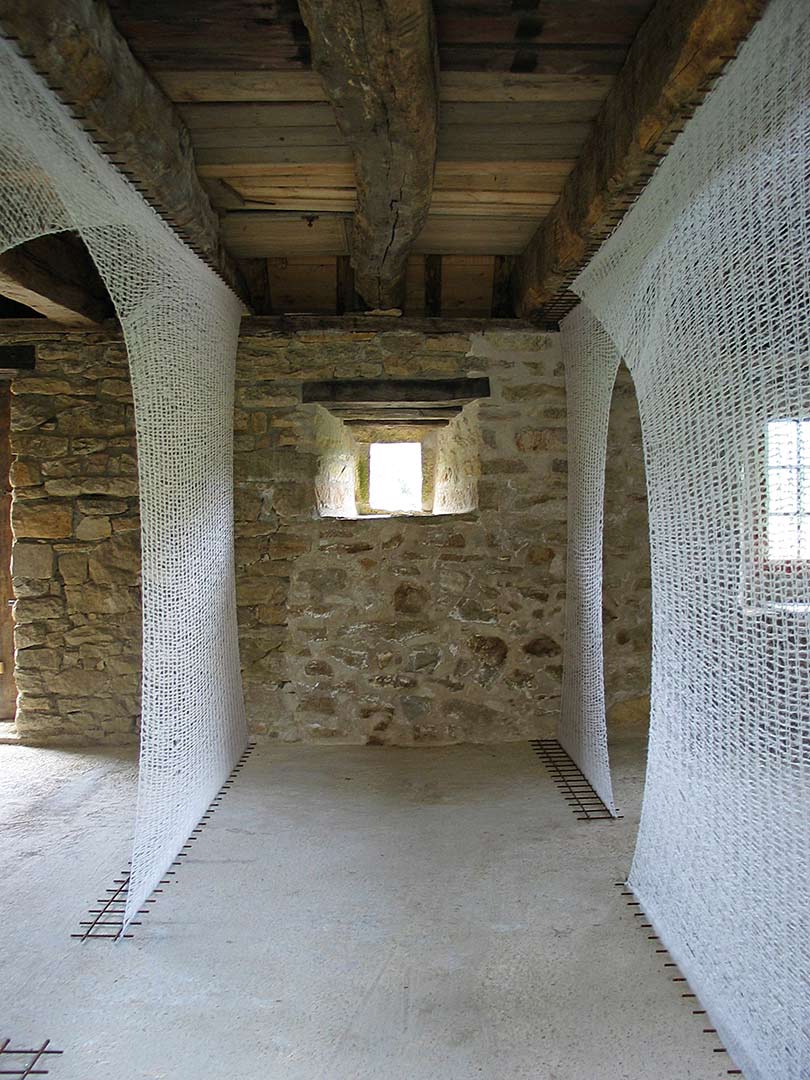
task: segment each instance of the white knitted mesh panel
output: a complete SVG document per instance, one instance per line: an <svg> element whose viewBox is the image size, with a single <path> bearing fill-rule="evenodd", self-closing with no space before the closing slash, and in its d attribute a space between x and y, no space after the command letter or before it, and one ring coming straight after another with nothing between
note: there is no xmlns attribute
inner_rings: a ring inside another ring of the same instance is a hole
<svg viewBox="0 0 810 1080"><path fill-rule="evenodd" d="M605 707L602 618L602 547L604 512L604 484L608 426L612 394L620 359L613 342L584 303L579 305L562 323L562 346L565 369L568 440L568 523L564 671L558 739L578 765L611 813L615 813L608 754Z"/></svg>
<svg viewBox="0 0 810 1080"><path fill-rule="evenodd" d="M83 237L114 300L126 338L135 401L141 512L143 603L143 703L138 807L126 920L130 919L157 883L224 780L246 742L236 630L232 498L232 427L234 368L240 306L235 296L169 229L84 134L38 76L5 40L0 39L0 251L46 233L75 228Z"/></svg>
<svg viewBox="0 0 810 1080"><path fill-rule="evenodd" d="M573 286L605 326L631 370L638 394L648 475L654 619L651 733L643 813L630 882L748 1080L806 1080L810 1073L810 672L810 4L805 0L773 0L737 59L687 127L637 203Z"/></svg>

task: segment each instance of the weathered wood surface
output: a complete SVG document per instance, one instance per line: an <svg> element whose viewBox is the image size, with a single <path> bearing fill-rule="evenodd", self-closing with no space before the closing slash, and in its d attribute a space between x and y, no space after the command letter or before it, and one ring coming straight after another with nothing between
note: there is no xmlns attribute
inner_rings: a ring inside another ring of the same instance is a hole
<svg viewBox="0 0 810 1080"><path fill-rule="evenodd" d="M462 405L470 401L490 396L490 384L487 376L456 379L381 379L377 380L343 379L303 382L302 402L329 405L375 406L380 409L388 407L401 408L407 403L414 408L429 409L437 403L452 405Z"/></svg>
<svg viewBox="0 0 810 1080"><path fill-rule="evenodd" d="M514 269L515 309L523 317L559 319L578 302L567 287L641 191L678 131L749 32L764 7L764 0L659 0L633 42L624 65L607 98L557 204L544 219Z"/></svg>
<svg viewBox="0 0 810 1080"><path fill-rule="evenodd" d="M222 70L167 70L157 69L153 76L171 99L178 103L327 102L327 95L319 75L312 71ZM439 101L451 103L496 102L602 102L614 78L610 75L546 74L475 71L439 71Z"/></svg>
<svg viewBox="0 0 810 1080"><path fill-rule="evenodd" d="M247 211L228 213L222 224L223 238L233 253L241 258L260 258L272 251L277 257L311 255L338 256L352 254L344 225L351 222L351 215L327 212L302 212L279 211L269 213ZM408 254L474 255L517 254L524 250L534 231L536 219L525 216L463 216L430 214L420 233L403 257L401 273L404 277ZM362 293L356 259L353 258L356 289L370 306L369 294ZM356 224L352 244L357 251ZM400 302L388 306L401 307Z"/></svg>
<svg viewBox="0 0 810 1080"><path fill-rule="evenodd" d="M112 316L113 306L89 255L81 242L75 236L53 235L36 239L0 254L0 294L25 305L52 320L72 326L90 326Z"/></svg>
<svg viewBox="0 0 810 1080"><path fill-rule="evenodd" d="M370 336L382 332L408 332L430 335L452 335L494 332L537 332L537 325L522 319L458 318L392 317L368 315L302 315L297 314L263 317L245 317L241 322L240 337L257 338L265 337L284 338L297 334L329 334ZM45 318L0 318L0 342L15 343L33 343L58 341L66 335L92 343L123 340L119 323L113 318L94 328L69 327ZM550 324L546 329L555 330L555 326Z"/></svg>
<svg viewBox="0 0 810 1080"><path fill-rule="evenodd" d="M520 0L435 0L438 46L443 70L463 74L483 72L508 76L518 73L549 75L604 76L618 71L626 48L651 5L652 0L548 0ZM153 70L306 72L310 63L310 42L297 5L286 0L165 0L110 0L113 14L139 57Z"/></svg>
<svg viewBox="0 0 810 1080"><path fill-rule="evenodd" d="M15 0L0 0L0 25L75 114L85 128L189 246L232 285L239 279L219 239L218 220L196 174L190 137L171 102L141 66L115 26L106 5L95 0L37 0L28 4Z"/></svg>
<svg viewBox="0 0 810 1080"><path fill-rule="evenodd" d="M342 0L301 0L300 9L310 35L314 67L320 74L335 111L336 122L353 153L357 194L351 254L356 290L371 308L391 309L403 303L407 257L426 220L431 199L438 133L438 63L431 0L357 0L349 6Z"/></svg>

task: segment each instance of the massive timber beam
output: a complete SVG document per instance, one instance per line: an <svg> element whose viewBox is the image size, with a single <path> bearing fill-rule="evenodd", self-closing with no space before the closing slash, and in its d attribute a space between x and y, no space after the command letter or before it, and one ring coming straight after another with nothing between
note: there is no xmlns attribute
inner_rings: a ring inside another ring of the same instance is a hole
<svg viewBox="0 0 810 1080"><path fill-rule="evenodd" d="M17 42L19 48L97 142L190 247L233 286L240 282L228 255L220 243L218 219L197 176L189 133L168 98L141 66L114 25L104 0L0 0L0 32Z"/></svg>
<svg viewBox="0 0 810 1080"><path fill-rule="evenodd" d="M58 234L35 239L0 255L0 294L25 305L50 319L68 326L91 327L114 315L113 306L93 263L83 244L76 237Z"/></svg>
<svg viewBox="0 0 810 1080"><path fill-rule="evenodd" d="M373 310L402 306L406 263L411 247L426 221L431 199L436 154L438 119L438 64L432 0L300 0L299 6L310 35L314 68L319 72L334 109L338 126L353 151L357 197L350 258L355 272L355 289Z"/></svg>
<svg viewBox="0 0 810 1080"><path fill-rule="evenodd" d="M516 312L526 318L560 318L578 302L567 287L633 202L677 134L749 32L765 6L765 0L659 0L640 29L560 197L516 263L513 280Z"/></svg>

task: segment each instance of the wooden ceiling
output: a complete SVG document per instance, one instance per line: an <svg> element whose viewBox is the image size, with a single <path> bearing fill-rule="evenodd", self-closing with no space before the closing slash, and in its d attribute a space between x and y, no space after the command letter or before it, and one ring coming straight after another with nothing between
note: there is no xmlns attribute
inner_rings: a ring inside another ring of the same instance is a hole
<svg viewBox="0 0 810 1080"><path fill-rule="evenodd" d="M405 314L507 315L504 284L510 257L523 252L561 191L632 40L653 5L651 0L435 0L440 76L440 122L436 175L430 213L408 263ZM355 194L352 154L337 126L319 76L311 70L309 38L295 0L119 0L109 0L114 21L134 53L175 104L191 135L198 172L215 208L222 216L221 239L235 257L262 260L269 284L269 311L340 312L361 306L353 293L348 259Z"/></svg>

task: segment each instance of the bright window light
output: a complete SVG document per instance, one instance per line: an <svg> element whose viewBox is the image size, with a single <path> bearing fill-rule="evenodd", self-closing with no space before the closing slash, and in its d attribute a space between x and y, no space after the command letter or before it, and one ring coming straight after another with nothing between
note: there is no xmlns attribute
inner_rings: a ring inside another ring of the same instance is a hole
<svg viewBox="0 0 810 1080"><path fill-rule="evenodd" d="M767 436L768 557L771 561L810 559L810 419L780 419L768 422Z"/></svg>
<svg viewBox="0 0 810 1080"><path fill-rule="evenodd" d="M417 442L402 443L371 443L370 448L369 471L369 501L372 509L391 511L418 511L422 509L422 473L421 444Z"/></svg>

